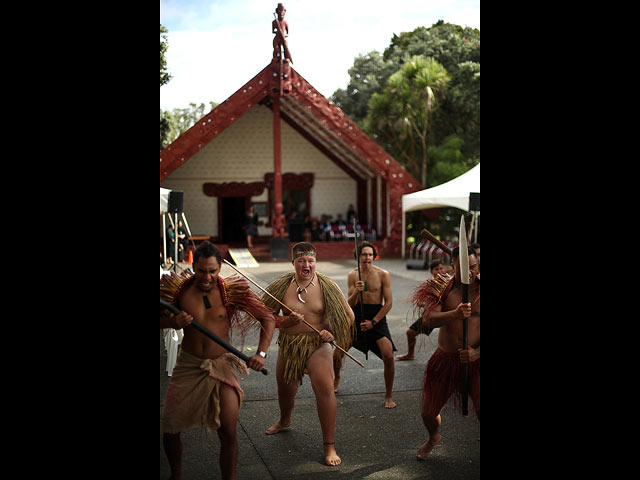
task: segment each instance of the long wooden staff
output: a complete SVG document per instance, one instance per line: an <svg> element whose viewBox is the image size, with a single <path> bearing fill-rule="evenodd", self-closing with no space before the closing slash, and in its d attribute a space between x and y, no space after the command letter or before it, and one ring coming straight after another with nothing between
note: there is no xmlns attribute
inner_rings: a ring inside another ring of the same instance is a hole
<svg viewBox="0 0 640 480"><path fill-rule="evenodd" d="M181 213L183 219L190 239L194 250L196 249L196 246L192 238L192 234L189 227L186 217L184 212Z"/></svg>
<svg viewBox="0 0 640 480"><path fill-rule="evenodd" d="M361 277L360 262L359 258L360 256L358 246L358 235L356 227L356 221L354 217L353 221L355 237L355 252L357 260L358 275L359 281L361 281ZM361 323L365 320L364 318L363 293L364 292L360 291L360 303Z"/></svg>
<svg viewBox="0 0 640 480"><path fill-rule="evenodd" d="M255 282L250 278L225 259L223 259L223 263L224 262L241 275L278 303L283 307L287 309L291 312L295 311L283 303L265 289ZM334 346L344 353L359 365L364 368L364 365L361 363L333 341L329 343ZM320 334L320 331L312 325L303 319L302 322L312 329L317 333Z"/></svg>
<svg viewBox="0 0 640 480"><path fill-rule="evenodd" d="M193 319L190 325L194 327L203 334L245 362L248 363L250 359L245 355L234 347L194 320ZM181 311L171 304L160 298L160 305L176 315L180 315ZM266 368L262 368L261 373L268 375Z"/></svg>
<svg viewBox="0 0 640 480"><path fill-rule="evenodd" d="M462 287L462 303L469 303L469 265L467 241L467 235L463 214L460 221L459 244L459 254L460 272ZM463 362L461 366L462 378L461 383L462 405L462 412L464 416L468 415L468 364ZM463 350L468 349L468 317L463 317Z"/></svg>
<svg viewBox="0 0 640 480"><path fill-rule="evenodd" d="M421 230L421 236L425 239L429 240L441 249L450 256L451 256L452 252L450 248L445 245L426 229Z"/></svg>

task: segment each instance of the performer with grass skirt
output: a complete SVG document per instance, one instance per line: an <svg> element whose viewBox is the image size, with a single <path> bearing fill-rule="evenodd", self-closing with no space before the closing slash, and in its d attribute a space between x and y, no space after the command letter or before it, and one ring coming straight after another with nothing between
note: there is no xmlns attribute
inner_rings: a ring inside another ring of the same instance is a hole
<svg viewBox="0 0 640 480"><path fill-rule="evenodd" d="M468 303L462 303L462 286L459 247L452 250L452 259L455 273L454 277L438 274L419 285L412 295L411 302L415 307L421 310L423 326L427 328L439 328L437 349L429 360L425 370L421 399L421 415L429 436L427 440L418 450L417 459L424 459L441 439L439 429L441 422L440 411L454 392L456 407L462 403L459 397L462 375L462 364L468 364L468 392L471 397L476 415L480 420L480 285L477 259L473 250L468 248L468 260L469 280ZM468 348L463 349L463 321L466 317L468 325Z"/></svg>
<svg viewBox="0 0 640 480"><path fill-rule="evenodd" d="M276 317L276 324L280 329L278 340L279 347L276 370L280 419L265 431L271 436L290 426L296 393L304 375L308 373L315 395L322 434L325 463L330 466L338 465L342 462L335 449L334 436L337 406L333 386L333 357L330 342L335 341L336 345L348 350L352 333L354 316L340 288L328 277L316 271L316 249L311 243L299 242L292 248L292 263L295 271L282 275L265 289L282 303L291 307L294 311L284 311ZM281 310L281 304L265 294L261 299L276 314ZM313 330L304 321L318 330Z"/></svg>

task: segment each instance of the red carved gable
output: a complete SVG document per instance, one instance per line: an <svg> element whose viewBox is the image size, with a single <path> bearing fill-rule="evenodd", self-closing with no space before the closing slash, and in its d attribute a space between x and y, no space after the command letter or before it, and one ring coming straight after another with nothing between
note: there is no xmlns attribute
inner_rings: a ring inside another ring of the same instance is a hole
<svg viewBox="0 0 640 480"><path fill-rule="evenodd" d="M283 101L292 99L302 106L322 125L348 147L357 159L385 179L395 173L397 181L407 189L406 193L423 189L422 185L401 166L385 151L353 122L342 110L322 95L294 69L290 68L292 89L287 97L283 97ZM171 172L180 166L247 111L270 94L269 89L271 78L271 65L267 65L264 69L226 100L210 112L160 153L160 181L164 180Z"/></svg>
<svg viewBox="0 0 640 480"><path fill-rule="evenodd" d="M382 148L355 124L342 110L322 95L291 66L287 71L291 86L288 94L280 97L281 114L284 119L299 126L300 132L322 151L329 154L330 158L351 175L358 175L362 178L380 175L385 185L382 190L389 194L389 218L386 218L386 206L383 206L383 216L390 225L390 234L385 241L389 243L387 253L400 253L400 245L402 209L401 204L402 195L425 188ZM206 115L177 139L160 152L160 182L190 158L246 112L260 102L269 103L269 96L274 94L272 87L272 65L270 64L222 103Z"/></svg>
<svg viewBox="0 0 640 480"><path fill-rule="evenodd" d="M211 111L168 146L160 152L160 182L202 148L268 94L269 74L267 67L237 91L230 97Z"/></svg>

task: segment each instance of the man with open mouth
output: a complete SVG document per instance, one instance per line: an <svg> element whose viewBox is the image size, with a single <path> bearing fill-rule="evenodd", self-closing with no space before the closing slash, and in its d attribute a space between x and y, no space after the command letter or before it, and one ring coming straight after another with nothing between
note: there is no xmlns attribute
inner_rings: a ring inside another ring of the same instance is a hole
<svg viewBox="0 0 640 480"><path fill-rule="evenodd" d="M332 342L341 347L349 349L352 332L354 316L342 292L336 283L328 277L316 271L316 249L311 243L301 242L292 247L292 261L294 271L283 275L270 284L266 290L278 300L269 297L265 294L261 299L276 315L276 325L280 330L278 340L279 348L276 367L280 419L265 431L269 435L276 434L291 425L291 417L298 388L305 374L309 375L315 396L322 433L325 463L330 466L340 465L341 460L336 451L334 443L334 435L337 407L333 387L334 383ZM280 316L281 305L278 301L294 310L284 310ZM313 325L317 332L308 326Z"/></svg>

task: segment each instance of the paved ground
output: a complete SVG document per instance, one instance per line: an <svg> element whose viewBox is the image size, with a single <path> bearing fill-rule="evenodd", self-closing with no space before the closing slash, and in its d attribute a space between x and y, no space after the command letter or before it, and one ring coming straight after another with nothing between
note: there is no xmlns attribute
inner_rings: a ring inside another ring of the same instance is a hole
<svg viewBox="0 0 640 480"><path fill-rule="evenodd" d="M364 369L345 357L340 390L337 395L336 450L343 460L339 467L326 467L323 462L321 433L312 390L307 376L298 392L291 428L277 435L267 436L264 432L279 416L275 378L276 334L270 347L266 367L271 372L268 377L254 371L240 379L246 396L239 417L239 455L237 480L288 479L300 476L305 479L366 479L370 480L455 479L475 479L480 477L480 425L474 414L464 418L447 403L442 413L442 441L424 462L415 459L415 451L426 440L426 431L420 417L419 398L423 373L427 361L435 349L438 329L429 336L419 336L415 362L396 362L393 398L398 406L390 410L384 408L383 362L371 353L367 361L361 352L351 348L350 353L365 365ZM405 300L419 281L430 275L429 271L407 270L403 260L377 260L376 265L387 270L391 275L394 303L387 317L393 340L400 353L406 353L406 328L414 319ZM219 443L216 433L204 436L198 428L182 434L184 448L183 459L186 479L209 479L220 478L218 463ZM243 271L264 287L281 273L291 271L291 262L275 261ZM346 261L323 261L319 259L317 270L330 276L346 292L346 274L355 267L355 263ZM160 350L160 412L163 406L168 380L165 369L166 356L161 341ZM169 478L169 469L159 434L160 460L160 478ZM257 334L247 336L244 350L257 347ZM224 264L221 275L228 276L234 271Z"/></svg>

